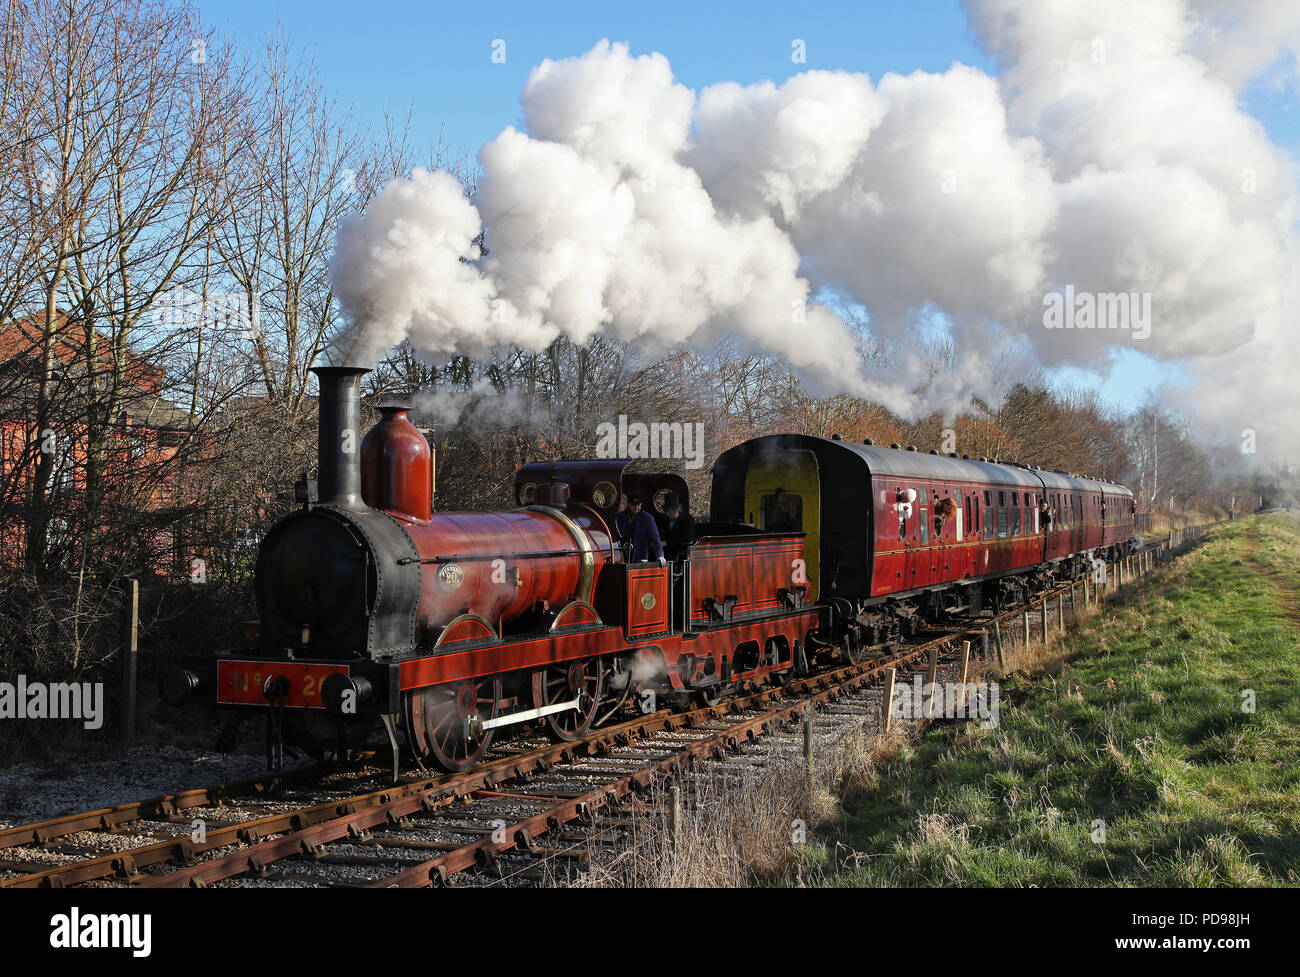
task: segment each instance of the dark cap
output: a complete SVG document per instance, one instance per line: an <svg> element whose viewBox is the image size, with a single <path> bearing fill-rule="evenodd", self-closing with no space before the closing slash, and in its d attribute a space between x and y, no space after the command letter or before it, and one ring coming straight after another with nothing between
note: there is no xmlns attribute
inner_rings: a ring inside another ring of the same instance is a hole
<svg viewBox="0 0 1300 977"><path fill-rule="evenodd" d="M643 502L643 496L638 492L635 491L627 493L627 500L629 504L640 502Z"/></svg>
<svg viewBox="0 0 1300 977"><path fill-rule="evenodd" d="M681 500L675 492L668 492L664 498L662 506L665 510L676 507L681 507Z"/></svg>

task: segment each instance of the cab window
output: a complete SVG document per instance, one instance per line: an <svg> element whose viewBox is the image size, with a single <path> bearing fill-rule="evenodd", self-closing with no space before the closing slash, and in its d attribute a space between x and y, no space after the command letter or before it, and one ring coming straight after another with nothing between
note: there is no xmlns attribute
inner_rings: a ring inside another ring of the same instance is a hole
<svg viewBox="0 0 1300 977"><path fill-rule="evenodd" d="M786 493L763 495L760 500L763 523L761 528L770 532L797 532L802 530L802 496Z"/></svg>

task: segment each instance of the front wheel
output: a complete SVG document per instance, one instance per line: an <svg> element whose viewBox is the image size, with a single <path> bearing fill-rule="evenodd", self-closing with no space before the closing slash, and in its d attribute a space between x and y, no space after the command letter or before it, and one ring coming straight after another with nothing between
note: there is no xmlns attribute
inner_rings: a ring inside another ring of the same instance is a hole
<svg viewBox="0 0 1300 977"><path fill-rule="evenodd" d="M490 676L416 690L405 694L406 725L414 752L444 771L459 772L474 766L483 758L493 738L493 730L483 728L483 724L499 714L503 697L501 678Z"/></svg>

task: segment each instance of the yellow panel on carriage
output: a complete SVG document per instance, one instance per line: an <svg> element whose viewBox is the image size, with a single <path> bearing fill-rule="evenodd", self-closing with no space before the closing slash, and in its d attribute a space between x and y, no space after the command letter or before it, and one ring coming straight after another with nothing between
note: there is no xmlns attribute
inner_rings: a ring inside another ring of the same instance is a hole
<svg viewBox="0 0 1300 977"><path fill-rule="evenodd" d="M803 553L809 586L809 598L815 600L818 594L820 541L820 483L817 462L814 453L804 450L761 453L752 460L747 472L745 486L745 503L746 521L769 532L804 532L806 536Z"/></svg>

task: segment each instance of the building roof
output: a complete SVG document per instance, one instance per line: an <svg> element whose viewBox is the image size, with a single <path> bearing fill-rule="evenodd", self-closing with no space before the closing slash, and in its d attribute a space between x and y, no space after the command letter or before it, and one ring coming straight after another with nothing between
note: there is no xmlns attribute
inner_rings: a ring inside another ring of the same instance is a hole
<svg viewBox="0 0 1300 977"><path fill-rule="evenodd" d="M0 326L0 368L4 369L10 381L0 393L0 415L18 413L26 417L30 412L25 396L29 397L39 372L40 357L45 340L44 313ZM122 411L118 419L152 429L184 430L193 427L193 420L189 414L161 394L164 372L128 350L125 377L127 387L121 394ZM52 348L59 365L56 370L60 380L72 381L74 391L77 381L84 381L88 373L83 343L73 336L80 325L59 312ZM105 371L112 368L112 338L98 332L98 339L103 341L96 354Z"/></svg>

